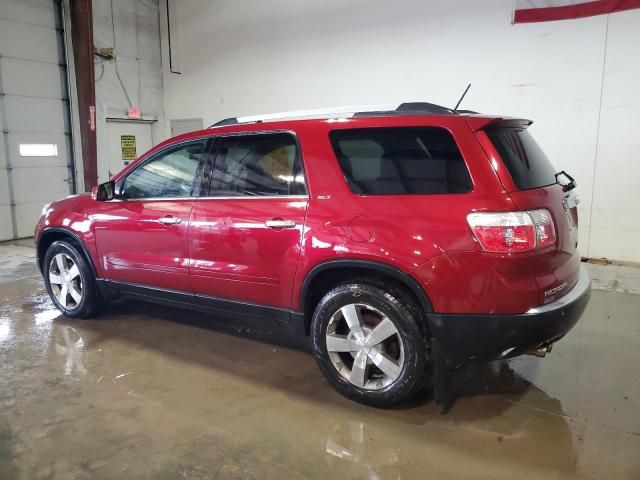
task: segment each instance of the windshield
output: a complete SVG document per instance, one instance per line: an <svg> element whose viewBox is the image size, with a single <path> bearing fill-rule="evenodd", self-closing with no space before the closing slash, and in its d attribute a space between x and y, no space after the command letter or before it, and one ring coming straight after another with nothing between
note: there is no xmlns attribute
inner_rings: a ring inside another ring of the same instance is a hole
<svg viewBox="0 0 640 480"><path fill-rule="evenodd" d="M550 185L556 183L555 175L556 171L550 161L531 135L524 128L504 127L488 129L487 133L510 173L516 186L521 190L537 188Z"/></svg>

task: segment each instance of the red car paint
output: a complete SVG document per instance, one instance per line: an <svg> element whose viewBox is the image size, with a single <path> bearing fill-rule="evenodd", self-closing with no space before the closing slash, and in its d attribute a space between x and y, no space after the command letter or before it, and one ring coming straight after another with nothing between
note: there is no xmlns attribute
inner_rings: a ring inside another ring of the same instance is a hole
<svg viewBox="0 0 640 480"><path fill-rule="evenodd" d="M518 314L547 302L545 292L562 285L568 286L558 296L570 289L577 280L580 260L576 247L576 227L572 226L563 208L563 188L559 185L519 191L482 128L497 117L450 115L381 116L331 120L290 120L216 127L172 138L155 147L114 177L117 181L159 149L182 140L246 132L279 131L293 132L299 142L309 195L292 198L186 198L174 200L126 200L98 201L89 195L73 196L50 205L38 223L35 234L37 243L52 228L70 231L79 237L100 278L209 296L297 311L303 310L302 286L311 269L325 262L340 259L369 260L390 266L416 280L437 313ZM328 139L331 130L397 126L438 126L450 130L463 156L473 183L472 192L453 195L357 195L350 191ZM470 212L507 212L544 208L551 212L558 236L554 246L525 253L502 254L483 252L465 219ZM290 219L297 225L292 229L275 229L265 226L265 220ZM169 215L182 219L180 224L162 225L156 220Z"/></svg>

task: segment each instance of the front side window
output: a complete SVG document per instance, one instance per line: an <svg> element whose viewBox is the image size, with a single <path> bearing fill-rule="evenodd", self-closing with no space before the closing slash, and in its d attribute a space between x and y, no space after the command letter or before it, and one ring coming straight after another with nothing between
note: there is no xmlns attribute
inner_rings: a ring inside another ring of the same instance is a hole
<svg viewBox="0 0 640 480"><path fill-rule="evenodd" d="M189 197L194 195L196 173L200 159L205 150L206 141L201 140L182 144L164 151L153 157L136 168L125 178L121 193L122 198L129 199L160 198L174 198Z"/></svg>
<svg viewBox="0 0 640 480"><path fill-rule="evenodd" d="M212 185L210 194L214 196L263 196L286 195L302 195L307 193L299 151L294 137L288 133L274 133L270 134L249 134L221 138L216 154L212 175Z"/></svg>
<svg viewBox="0 0 640 480"><path fill-rule="evenodd" d="M394 127L390 128L374 128L335 130L330 133L330 138L334 151L352 192L360 194L380 195L465 193L471 191L472 183L467 167L451 133L445 129L437 127Z"/></svg>

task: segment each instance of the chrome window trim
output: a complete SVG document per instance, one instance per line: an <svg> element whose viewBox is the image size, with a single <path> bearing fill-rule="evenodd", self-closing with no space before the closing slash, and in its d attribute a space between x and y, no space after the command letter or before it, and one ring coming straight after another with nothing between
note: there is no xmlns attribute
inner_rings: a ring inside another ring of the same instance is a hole
<svg viewBox="0 0 640 480"><path fill-rule="evenodd" d="M308 199L311 197L308 195L266 195L262 196L256 195L239 195L237 196L209 196L197 197L196 200L213 200L217 199L222 200L244 200L251 199L249 200L270 199Z"/></svg>
<svg viewBox="0 0 640 480"><path fill-rule="evenodd" d="M186 200L193 201L200 197L188 196L190 197L156 197L134 198L129 199L121 198L115 198L107 202L136 202L157 201L155 202L164 201L188 201Z"/></svg>
<svg viewBox="0 0 640 480"><path fill-rule="evenodd" d="M252 196L214 196L192 197L194 196L186 197L154 197L144 198L122 199L120 198L109 200L109 202L120 202L151 201L180 201L215 200L244 200L249 199L253 200L266 199L282 199L307 200L311 197L308 195L286 195Z"/></svg>

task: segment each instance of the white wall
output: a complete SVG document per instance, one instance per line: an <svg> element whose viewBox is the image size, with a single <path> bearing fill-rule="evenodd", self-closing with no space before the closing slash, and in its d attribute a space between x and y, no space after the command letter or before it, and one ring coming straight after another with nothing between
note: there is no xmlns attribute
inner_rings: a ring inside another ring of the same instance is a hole
<svg viewBox="0 0 640 480"><path fill-rule="evenodd" d="M165 106L168 119L203 117L206 124L230 116L342 105L372 104L400 101L427 101L453 106L468 82L474 84L462 106L483 112L522 116L536 120L532 131L559 169L564 169L578 177L580 198L581 248L583 255L640 262L640 169L635 164L640 145L640 10L578 20L526 25L510 25L512 2L504 0L461 0L446 2L435 0L410 0L391 2L384 0L248 0L242 1L172 0L177 18L170 18L173 29L172 48L177 51L181 75L169 73L165 16L162 24Z"/></svg>
<svg viewBox="0 0 640 480"><path fill-rule="evenodd" d="M115 47L116 60L103 60L94 56L96 84L96 118L99 181L107 181L109 170L106 118L126 118L129 106L139 107L143 118L153 121L152 134L154 144L166 138L164 112L162 62L161 56L159 0L93 0L93 11L94 45L99 48ZM122 85L116 74L116 61ZM113 5L113 18L110 6ZM115 25L115 41L113 31Z"/></svg>

